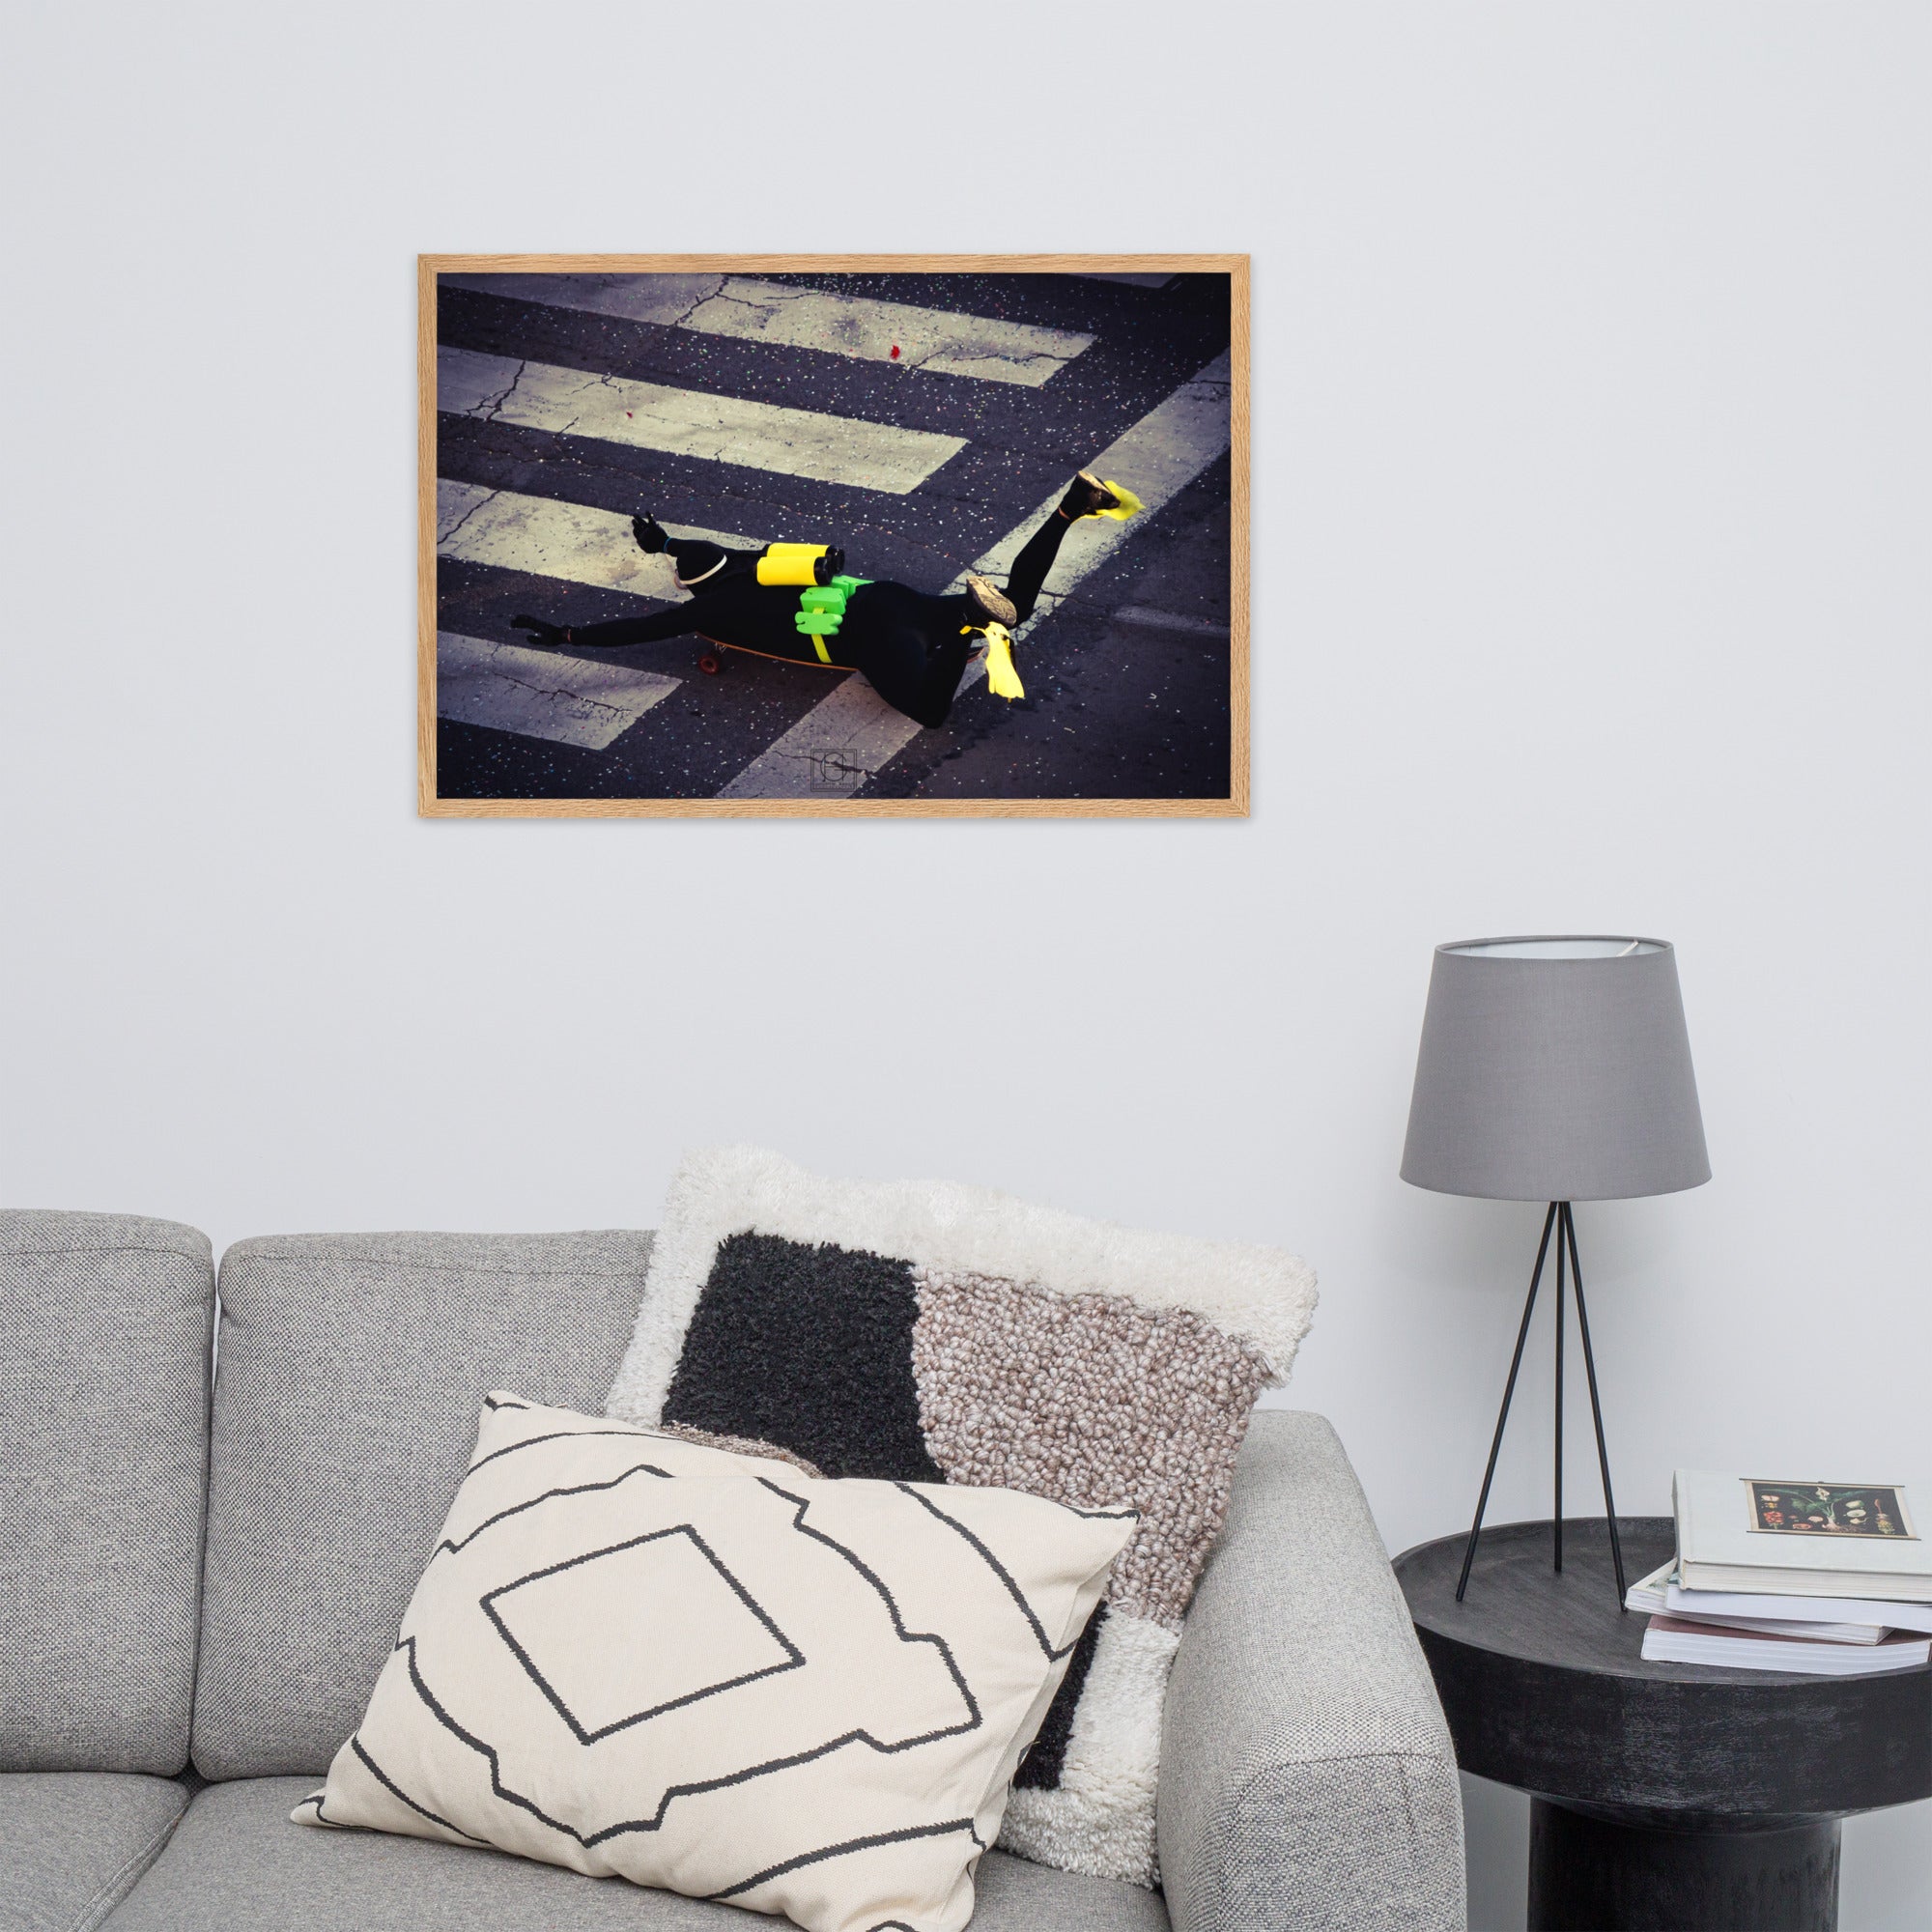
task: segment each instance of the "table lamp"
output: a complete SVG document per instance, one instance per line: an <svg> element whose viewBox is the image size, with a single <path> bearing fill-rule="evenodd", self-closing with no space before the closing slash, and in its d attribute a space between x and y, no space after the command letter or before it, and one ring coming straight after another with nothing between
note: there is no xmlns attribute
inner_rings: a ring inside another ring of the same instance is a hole
<svg viewBox="0 0 1932 1932"><path fill-rule="evenodd" d="M1549 1204L1456 1593L1459 1603L1466 1588L1533 1311L1552 1238L1556 1249L1553 1567L1562 1571L1563 1385L1566 1273L1574 1286L1620 1606L1626 1586L1572 1204L1650 1196L1699 1186L1710 1172L1672 946L1648 938L1576 936L1488 939L1442 945L1435 952L1401 1175L1410 1183L1441 1193Z"/></svg>

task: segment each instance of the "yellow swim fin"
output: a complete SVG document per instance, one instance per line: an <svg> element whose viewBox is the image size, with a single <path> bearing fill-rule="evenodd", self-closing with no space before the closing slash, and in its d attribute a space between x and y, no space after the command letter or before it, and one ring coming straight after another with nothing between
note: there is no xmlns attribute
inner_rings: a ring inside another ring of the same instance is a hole
<svg viewBox="0 0 1932 1932"><path fill-rule="evenodd" d="M1025 691L1012 661L1012 639L1005 627L997 622L990 622L983 628L986 640L986 674L988 687L994 695L1009 701L1025 697Z"/></svg>
<svg viewBox="0 0 1932 1932"><path fill-rule="evenodd" d="M1121 484L1110 479L1102 479L1106 489L1119 499L1117 507L1096 510L1091 513L1095 517L1124 522L1145 508L1140 498Z"/></svg>

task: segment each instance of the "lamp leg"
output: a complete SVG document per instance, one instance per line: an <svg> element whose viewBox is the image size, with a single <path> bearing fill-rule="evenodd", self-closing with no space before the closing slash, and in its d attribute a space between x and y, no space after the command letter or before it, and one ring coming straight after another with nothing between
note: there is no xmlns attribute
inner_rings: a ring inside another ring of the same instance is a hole
<svg viewBox="0 0 1932 1932"><path fill-rule="evenodd" d="M1528 1329L1550 1239L1558 1218L1557 1203L1550 1203L1546 1219L1481 1489L1456 1591L1456 1601L1462 1602L1466 1588L1514 1390L1519 1374Z"/></svg>
<svg viewBox="0 0 1932 1932"><path fill-rule="evenodd" d="M1565 1203L1560 1216L1564 1241L1568 1248L1581 1339L1587 1374L1620 1613L1626 1609L1626 1581L1604 1426L1587 1319L1572 1208Z"/></svg>
<svg viewBox="0 0 1932 1932"><path fill-rule="evenodd" d="M1569 1203L1555 1204L1558 1217L1557 1270L1555 1308L1552 1526L1553 1570L1560 1575L1563 1568L1563 1430L1565 1365L1565 1333L1567 1322L1566 1280L1566 1245L1561 1231L1567 1222Z"/></svg>

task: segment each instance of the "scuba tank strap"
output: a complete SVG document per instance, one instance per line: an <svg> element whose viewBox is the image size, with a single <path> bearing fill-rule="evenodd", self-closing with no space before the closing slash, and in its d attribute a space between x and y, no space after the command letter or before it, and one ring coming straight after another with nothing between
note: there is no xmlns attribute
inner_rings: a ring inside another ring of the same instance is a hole
<svg viewBox="0 0 1932 1932"><path fill-rule="evenodd" d="M824 639L839 632L850 596L871 581L839 574L825 584L809 587L801 593L800 606L794 620L796 629L810 639L819 662L830 667L832 660Z"/></svg>

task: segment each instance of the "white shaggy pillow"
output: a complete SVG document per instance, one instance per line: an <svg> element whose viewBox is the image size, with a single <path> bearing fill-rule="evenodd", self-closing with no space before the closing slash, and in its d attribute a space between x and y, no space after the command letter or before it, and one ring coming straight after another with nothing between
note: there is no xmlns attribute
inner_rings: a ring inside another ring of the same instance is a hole
<svg viewBox="0 0 1932 1932"><path fill-rule="evenodd" d="M1141 1520L1019 1773L1000 1837L1001 1848L1074 1872L1155 1885L1157 1776L1166 1681L1197 1581L1220 1532L1250 1411L1261 1389L1285 1379L1316 1302L1313 1271L1287 1252L1114 1227L979 1188L941 1182L848 1182L813 1175L768 1151L726 1147L689 1155L669 1190L631 1346L606 1406L613 1417L781 1446L831 1476L1011 1488L1077 1508L1131 1502Z"/></svg>
<svg viewBox="0 0 1932 1932"><path fill-rule="evenodd" d="M475 1844L787 1917L810 1932L956 1932L971 1917L976 1861L998 1833L1011 1779L1135 1522L1132 1510L1081 1511L1009 1491L807 1477L791 1465L496 1394L487 1399L474 1456L360 1725L294 1819Z"/></svg>

